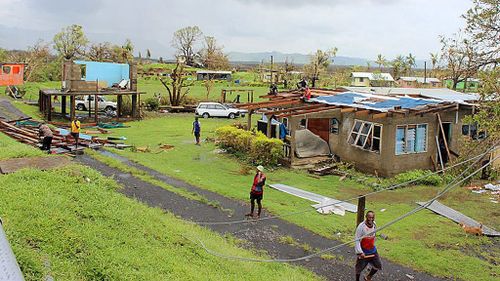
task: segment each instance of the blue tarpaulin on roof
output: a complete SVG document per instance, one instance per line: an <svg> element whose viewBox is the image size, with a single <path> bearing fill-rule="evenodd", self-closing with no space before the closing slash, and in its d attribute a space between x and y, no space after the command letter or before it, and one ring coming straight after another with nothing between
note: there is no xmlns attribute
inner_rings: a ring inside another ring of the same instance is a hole
<svg viewBox="0 0 500 281"><path fill-rule="evenodd" d="M352 107L370 109L381 111L385 111L399 107L408 109L431 104L437 104L442 101L427 99L404 97L390 97L363 93L345 92L334 95L318 97L310 100L310 102L317 102L332 105L350 106Z"/></svg>

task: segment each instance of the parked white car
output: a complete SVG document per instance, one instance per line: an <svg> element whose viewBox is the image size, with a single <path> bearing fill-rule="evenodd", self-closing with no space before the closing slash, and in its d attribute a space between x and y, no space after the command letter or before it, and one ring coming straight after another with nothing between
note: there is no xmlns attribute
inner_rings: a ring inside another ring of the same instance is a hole
<svg viewBox="0 0 500 281"><path fill-rule="evenodd" d="M195 111L196 115L201 116L204 118L215 117L227 117L233 119L240 116L244 116L247 111L236 108L230 107L226 105L220 103L212 102L201 102L197 107Z"/></svg>
<svg viewBox="0 0 500 281"><path fill-rule="evenodd" d="M80 96L76 98L76 109L79 110L86 111L84 110L89 110L89 104L90 106L90 110L94 110L95 103L93 95L88 95L84 96ZM98 96L98 109L101 111L107 111L105 112L115 111L117 108L117 104L116 102L108 101L102 96Z"/></svg>

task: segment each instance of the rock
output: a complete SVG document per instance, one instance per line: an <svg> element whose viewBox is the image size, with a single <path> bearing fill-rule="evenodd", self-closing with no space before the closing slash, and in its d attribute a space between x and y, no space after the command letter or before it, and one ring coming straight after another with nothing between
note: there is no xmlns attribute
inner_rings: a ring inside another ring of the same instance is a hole
<svg viewBox="0 0 500 281"><path fill-rule="evenodd" d="M409 274L404 274L411 280L415 279L413 278L415 277Z"/></svg>

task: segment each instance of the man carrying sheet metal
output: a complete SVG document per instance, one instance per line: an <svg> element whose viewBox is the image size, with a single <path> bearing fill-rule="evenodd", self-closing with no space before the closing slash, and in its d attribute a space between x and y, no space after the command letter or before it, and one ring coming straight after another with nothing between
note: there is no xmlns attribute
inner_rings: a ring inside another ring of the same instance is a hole
<svg viewBox="0 0 500 281"><path fill-rule="evenodd" d="M263 173L264 169L264 167L260 165L256 168L256 174L254 178L250 194L251 208L251 212L245 215L250 217L254 217L255 201L257 201L258 207L257 217L255 218L260 218L262 207L261 201L263 197L263 190L265 183L266 179L266 175Z"/></svg>
<svg viewBox="0 0 500 281"><path fill-rule="evenodd" d="M79 120L75 117L72 121L71 124L71 135L74 139L76 144L76 148L78 148L79 136L81 128L81 125Z"/></svg>
<svg viewBox="0 0 500 281"><path fill-rule="evenodd" d="M382 264L375 245L376 229L375 219L375 215L373 211L368 211L366 215L366 219L358 225L355 235L356 242L355 243L355 252L357 256L355 268L356 276L356 281L360 281L360 277L362 272L367 265L371 264L372 267L369 273L364 278L365 281L371 281L373 276L375 275L377 271L382 269Z"/></svg>

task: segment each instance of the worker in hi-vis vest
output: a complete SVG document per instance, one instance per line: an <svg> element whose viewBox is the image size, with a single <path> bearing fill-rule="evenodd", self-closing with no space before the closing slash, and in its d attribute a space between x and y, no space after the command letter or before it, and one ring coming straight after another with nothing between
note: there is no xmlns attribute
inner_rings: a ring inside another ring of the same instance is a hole
<svg viewBox="0 0 500 281"><path fill-rule="evenodd" d="M78 119L74 118L71 123L71 135L74 139L76 143L76 148L78 148L79 135L81 127L80 121Z"/></svg>

